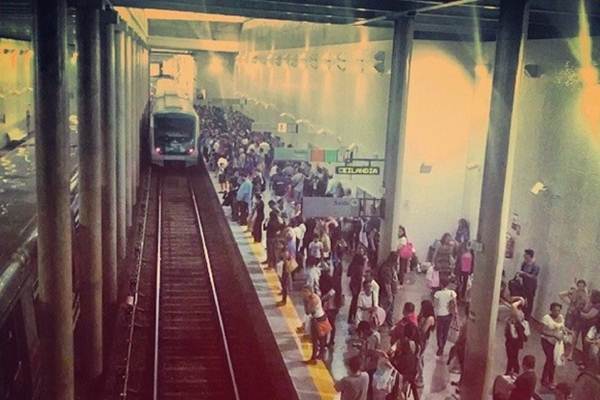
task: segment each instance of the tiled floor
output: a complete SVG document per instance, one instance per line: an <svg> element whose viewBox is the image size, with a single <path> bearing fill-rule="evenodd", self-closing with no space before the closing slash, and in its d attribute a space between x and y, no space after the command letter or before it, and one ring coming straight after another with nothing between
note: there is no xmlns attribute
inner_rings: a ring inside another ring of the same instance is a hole
<svg viewBox="0 0 600 400"><path fill-rule="evenodd" d="M278 307L280 286L276 273L261 266L260 262L266 258L264 247L260 244L253 243L249 233L236 223L230 222L231 228L250 273L252 279L289 371L301 399L337 399L333 386L334 380L342 378L346 373L344 361L350 353L346 340L349 336L346 321L350 297L349 293L345 293L347 302L338 315L335 345L324 363L320 363L315 366L306 365L301 361L309 358L311 353L311 345L296 333L296 328L301 325L303 315L302 302L299 291L302 285L301 276L295 282L295 290L286 306ZM448 382L458 379L458 375L451 374L446 365L447 354L450 348L450 343L446 347L446 355L442 358L435 357L435 345L430 344L425 354L424 388L421 398L425 400L445 400L459 398L454 395L454 388ZM403 304L409 300L418 306L422 300L431 297L423 275L412 272L407 275L405 283L395 301L395 320L399 320ZM503 373L506 365L503 330L505 324L499 321L496 334L496 352L493 364L493 376ZM538 376L540 376L544 358L541 348L538 334L534 331L521 354L534 354L538 361ZM564 380L573 382L578 371L572 362L557 369L556 383ZM388 344L387 331L382 331L384 346ZM348 291L347 279L344 273L343 289ZM501 311L500 318L508 315ZM229 208L225 207L225 213L229 215ZM542 388L539 393L544 393Z"/></svg>

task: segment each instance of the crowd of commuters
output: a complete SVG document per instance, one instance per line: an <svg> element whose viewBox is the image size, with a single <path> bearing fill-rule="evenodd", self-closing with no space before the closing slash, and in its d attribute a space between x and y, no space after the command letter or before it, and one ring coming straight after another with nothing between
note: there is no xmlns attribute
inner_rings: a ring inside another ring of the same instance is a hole
<svg viewBox="0 0 600 400"><path fill-rule="evenodd" d="M396 399L409 393L417 400L423 387L424 355L435 330L436 355L458 364L458 370L462 371L467 345L466 324L460 314L467 315L475 260L467 220L460 220L455 235L446 233L432 245L426 259L419 263L405 227L398 227L398 249L381 260L377 257L380 222L379 218L303 218L301 207L303 196L324 196L343 197L352 194L324 168L307 163L275 160L275 148L285 146L281 139L268 133L252 131L252 121L240 112L212 107L200 107L199 113L202 119L202 151L210 170L216 172L224 206L231 208L232 219L247 228L256 243L266 243L265 268L276 270L281 282L281 306L286 304L295 282L300 282L305 318L297 333L306 336L313 344L312 356L306 363L314 363L330 354L335 342L338 314L345 302L344 292L349 291L351 297L347 319L350 328L348 342L357 355L348 359L349 375L336 383L335 389L342 392L342 399L371 400L383 393L385 398ZM554 377L556 346L565 346L566 359L570 360L576 343L581 335L585 358L577 360L584 366L597 367L600 338L600 292L587 293L586 282L578 281L577 287L561 294L561 298L569 304L566 319L561 316L562 304L554 303L542 321L541 346L546 357L541 378L544 385L555 390ZM533 250L526 250L523 264L516 278L503 284L501 299L512 310L505 327L507 363L506 374L516 377L511 400L529 399L536 387L535 357L527 355L520 361L519 354L531 333L530 318L540 270ZM404 304L400 321L394 320L394 304L408 272L413 270L427 272L427 281L433 296L421 302L419 311L411 301ZM382 333L391 340L388 347L383 345ZM452 346L446 353L447 342L451 336ZM460 386L462 378L452 384ZM521 364L525 370L520 376Z"/></svg>

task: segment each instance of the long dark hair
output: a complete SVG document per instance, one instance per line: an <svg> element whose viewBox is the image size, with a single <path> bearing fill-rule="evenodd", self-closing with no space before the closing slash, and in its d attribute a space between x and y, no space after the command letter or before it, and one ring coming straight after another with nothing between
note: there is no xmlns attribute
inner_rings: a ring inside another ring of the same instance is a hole
<svg viewBox="0 0 600 400"><path fill-rule="evenodd" d="M399 225L399 231L401 228L402 232L402 235L399 235L399 238L406 237L407 237L406 230L404 226L403 225Z"/></svg>
<svg viewBox="0 0 600 400"><path fill-rule="evenodd" d="M434 308L432 302L429 300L422 300L421 305L420 312L418 317L421 319L427 318L431 316L435 317Z"/></svg>

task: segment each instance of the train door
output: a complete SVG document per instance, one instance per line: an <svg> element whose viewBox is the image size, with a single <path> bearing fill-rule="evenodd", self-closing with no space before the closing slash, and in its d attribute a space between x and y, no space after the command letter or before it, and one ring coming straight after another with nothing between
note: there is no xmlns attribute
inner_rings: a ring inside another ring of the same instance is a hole
<svg viewBox="0 0 600 400"><path fill-rule="evenodd" d="M20 304L18 304L11 313L0 328L0 400L19 400L31 398L31 390L29 367L23 320Z"/></svg>

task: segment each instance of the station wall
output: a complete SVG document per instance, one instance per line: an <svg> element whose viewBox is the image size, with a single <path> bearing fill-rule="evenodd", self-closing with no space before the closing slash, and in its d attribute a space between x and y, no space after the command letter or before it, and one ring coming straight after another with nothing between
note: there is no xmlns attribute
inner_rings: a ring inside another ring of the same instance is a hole
<svg viewBox="0 0 600 400"><path fill-rule="evenodd" d="M585 43L575 39L529 40L525 48L525 63L531 71L520 76L513 127L516 137L510 200L510 220L506 229L515 239L514 257L504 261L509 279L521 263L523 249L535 248L542 271L534 316L541 318L550 302L558 300L558 291L567 289L575 278L587 279L592 287L600 287L600 102L600 87L597 70L600 42L597 37ZM244 110L260 122L269 123L300 121L300 134L282 134L286 142L298 145L309 143L324 148L343 148L357 143L359 157L382 156L385 143L391 30L353 27L342 27L281 22L276 24L245 27L242 31L242 50L235 66L236 95L248 99ZM414 46L411 70L405 159L401 198L396 201L401 223L406 226L420 257L424 257L431 242L446 231L454 233L458 218L464 217L471 222L472 238L477 231L491 86L494 44L417 41ZM362 188L377 196L381 195L381 178L355 177L344 182ZM385 74L373 70L373 56L379 51L385 51ZM538 181L549 188L535 196L529 189ZM298 61L296 66L288 65L286 58ZM589 64L583 75L580 67ZM511 228L513 221L520 234Z"/></svg>
<svg viewBox="0 0 600 400"><path fill-rule="evenodd" d="M196 78L196 88L199 90L205 89L208 99L228 99L234 97L234 93L233 76L235 55L230 53L219 53L203 51L194 53L194 58L196 62L197 71Z"/></svg>
<svg viewBox="0 0 600 400"><path fill-rule="evenodd" d="M586 279L594 288L600 288L600 86L596 68L580 68L591 62L597 65L600 52L600 38L593 38L593 51L576 38L569 40L542 40L528 41L525 50L525 64L537 66L541 74L537 77L524 75L519 89L513 126L517 134L511 201L511 218L507 230L515 239L514 259L505 259L505 269L510 278L520 266L525 248L534 248L541 269L540 280L534 314L538 319L543 316L551 302L558 301L558 293L569 288L577 278ZM548 189L535 195L530 191L536 182L542 182ZM512 222L519 226L520 234L511 228Z"/></svg>
<svg viewBox="0 0 600 400"><path fill-rule="evenodd" d="M308 144L327 149L345 148L357 144L356 158L384 158L391 59L391 29L291 23L279 23L271 25L271 33L263 25L242 29L242 51L236 63L235 75L237 95L248 99L245 111L258 122L275 127L277 122L299 122L299 134L281 134L286 143L304 146ZM472 209L478 211L478 201L477 171L466 171L467 159L481 159L489 100L490 74L475 75L476 48L470 43L419 41L415 42L412 60L402 194L395 204L399 211L400 221L408 230L420 257L425 257L429 246L434 239L455 228L459 217L476 218ZM355 176L338 178L354 190L361 188L376 197L383 197L383 175L373 177ZM476 201L469 203L464 201L465 191L475 193ZM420 173L422 164L432 167L430 173Z"/></svg>

